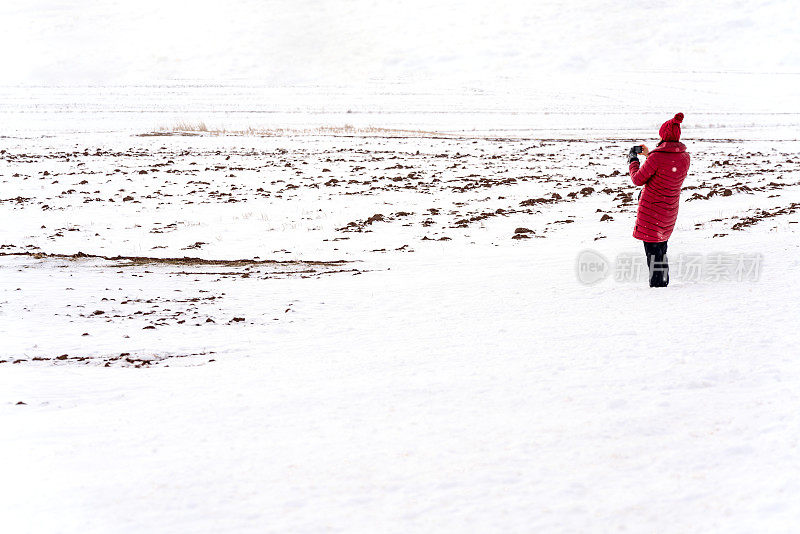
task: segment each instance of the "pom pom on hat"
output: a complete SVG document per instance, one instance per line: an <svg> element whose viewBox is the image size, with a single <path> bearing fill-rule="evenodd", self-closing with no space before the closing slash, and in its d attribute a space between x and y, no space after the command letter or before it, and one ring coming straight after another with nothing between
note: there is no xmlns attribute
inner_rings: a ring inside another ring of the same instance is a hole
<svg viewBox="0 0 800 534"><path fill-rule="evenodd" d="M684 118L684 113L678 113L672 118L663 123L659 131L659 134L662 140L667 141L680 141L681 131L680 125Z"/></svg>

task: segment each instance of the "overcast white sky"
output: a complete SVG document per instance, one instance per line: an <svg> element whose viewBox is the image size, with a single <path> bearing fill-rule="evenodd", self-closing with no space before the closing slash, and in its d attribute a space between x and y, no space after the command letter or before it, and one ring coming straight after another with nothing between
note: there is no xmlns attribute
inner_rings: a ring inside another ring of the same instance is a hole
<svg viewBox="0 0 800 534"><path fill-rule="evenodd" d="M159 0L115 1L111 0L0 2L0 44L4 53L0 84L108 84L184 80L213 82L254 81L281 85L308 83L356 85L369 80L449 80L533 79L549 74L646 70L755 71L800 72L797 0L642 3L609 0L494 2L280 0L178 1Z"/></svg>

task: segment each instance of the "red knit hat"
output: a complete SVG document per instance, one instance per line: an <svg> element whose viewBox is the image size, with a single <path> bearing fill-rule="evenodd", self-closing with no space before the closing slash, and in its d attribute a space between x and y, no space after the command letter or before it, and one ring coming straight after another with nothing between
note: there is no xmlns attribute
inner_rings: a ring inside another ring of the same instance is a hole
<svg viewBox="0 0 800 534"><path fill-rule="evenodd" d="M680 141L681 131L680 125L684 118L684 113L677 113L674 118L670 119L663 123L659 131L659 134L662 140L667 141Z"/></svg>

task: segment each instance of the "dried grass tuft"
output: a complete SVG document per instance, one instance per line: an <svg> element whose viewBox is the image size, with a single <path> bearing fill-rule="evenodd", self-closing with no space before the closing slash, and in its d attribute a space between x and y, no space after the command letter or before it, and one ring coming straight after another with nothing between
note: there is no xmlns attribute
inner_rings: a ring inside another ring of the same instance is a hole
<svg viewBox="0 0 800 534"><path fill-rule="evenodd" d="M203 121L195 123L182 121L170 126L163 126L158 130L163 135L187 135L200 134L211 135L280 137L285 136L307 136L311 135L324 136L374 136L397 137L456 137L456 135L439 132L414 129L395 129L370 126L364 127L355 127L349 123L342 126L322 126L314 128L299 129L285 128L257 128L250 126L244 129L209 128Z"/></svg>

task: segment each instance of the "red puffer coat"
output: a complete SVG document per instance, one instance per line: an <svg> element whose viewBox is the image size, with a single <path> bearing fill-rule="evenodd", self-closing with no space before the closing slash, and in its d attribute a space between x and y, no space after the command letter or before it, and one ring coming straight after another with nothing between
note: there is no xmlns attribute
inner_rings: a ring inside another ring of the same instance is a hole
<svg viewBox="0 0 800 534"><path fill-rule="evenodd" d="M677 218L681 186L688 173L690 158L683 143L667 141L662 143L650 152L645 162L641 167L638 161L633 161L628 168L634 185L644 185L639 201L637 217L633 237L646 242L662 242L668 240L673 230Z"/></svg>

